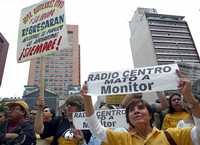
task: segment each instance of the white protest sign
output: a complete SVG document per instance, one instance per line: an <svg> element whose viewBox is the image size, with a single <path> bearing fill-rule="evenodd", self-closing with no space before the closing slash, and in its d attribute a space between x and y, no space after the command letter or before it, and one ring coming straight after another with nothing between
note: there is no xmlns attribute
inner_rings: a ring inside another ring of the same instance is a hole
<svg viewBox="0 0 200 145"><path fill-rule="evenodd" d="M95 95L105 95L124 94L134 93L149 92L157 91L172 90L176 90L177 88L179 79L176 73L177 68L178 70L178 65L176 64L171 64L167 65L161 65L148 67L138 68L128 70L111 72L98 72L90 73L87 80L88 88L88 94Z"/></svg>
<svg viewBox="0 0 200 145"><path fill-rule="evenodd" d="M65 6L64 0L43 0L43 1L37 4L35 4L26 8L22 9L21 14L19 28L18 36L17 57L17 62L23 62L31 59L37 57L43 56L49 54L51 54L60 50L63 49L67 48L68 43L67 34L67 29L65 21L65 13L64 4Z"/></svg>
<svg viewBox="0 0 200 145"><path fill-rule="evenodd" d="M113 109L109 110L96 110L96 112L95 112L98 119L104 127L111 128L128 128L128 123L127 125L126 118L125 109ZM85 118L85 113L83 112L74 112L73 115L73 123L76 129L79 129L84 130L89 129L88 124Z"/></svg>

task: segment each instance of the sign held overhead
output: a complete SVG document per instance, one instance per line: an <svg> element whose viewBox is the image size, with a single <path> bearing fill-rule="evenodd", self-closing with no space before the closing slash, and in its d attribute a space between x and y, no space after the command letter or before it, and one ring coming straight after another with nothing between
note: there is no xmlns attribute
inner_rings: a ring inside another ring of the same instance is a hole
<svg viewBox="0 0 200 145"><path fill-rule="evenodd" d="M21 13L19 29L18 37L17 58L17 62L23 62L29 60L33 58L44 56L51 53L54 53L62 49L66 49L68 44L67 40L67 27L65 21L65 17L64 0L44 0L44 1L22 9Z"/></svg>
<svg viewBox="0 0 200 145"><path fill-rule="evenodd" d="M136 93L149 92L157 91L172 90L176 90L178 85L178 80L179 80L175 71L179 69L178 68L177 64L170 64L168 65L162 65L154 66L139 68L132 69L120 71L108 72L98 72L90 73L87 80L88 88L88 94L97 95L105 95L124 94Z"/></svg>

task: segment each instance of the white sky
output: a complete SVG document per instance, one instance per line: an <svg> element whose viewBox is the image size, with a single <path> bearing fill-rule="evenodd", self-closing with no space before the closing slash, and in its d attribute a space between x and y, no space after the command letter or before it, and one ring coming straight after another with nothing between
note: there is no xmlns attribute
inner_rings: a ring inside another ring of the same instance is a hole
<svg viewBox="0 0 200 145"><path fill-rule="evenodd" d="M185 16L185 19L188 23L194 40L199 52L200 52L200 12L200 6L197 0L125 0L65 0L66 23L79 25L79 41L81 48L81 80L82 82L87 79L87 75L91 72L99 71L120 70L133 67L131 50L129 42L130 34L129 23L137 7L157 8L158 13L180 15ZM0 31L10 43L3 79L2 85L0 88L0 97L19 97L23 95L24 86L27 82L29 66L29 62L17 64L16 58L18 29L20 13L21 9L36 3L40 2L40 0L6 0L1 2L0 9L0 16L1 20L0 25Z"/></svg>

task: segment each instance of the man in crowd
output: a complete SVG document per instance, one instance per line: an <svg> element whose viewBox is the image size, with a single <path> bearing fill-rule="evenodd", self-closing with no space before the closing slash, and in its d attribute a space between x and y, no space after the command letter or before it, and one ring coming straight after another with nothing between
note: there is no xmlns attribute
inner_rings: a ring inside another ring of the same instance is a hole
<svg viewBox="0 0 200 145"><path fill-rule="evenodd" d="M34 128L30 121L27 120L28 110L29 107L28 106L25 101L16 101L7 104L8 108L7 120L4 123L0 124L0 144L3 145L34 145L36 144L35 133Z"/></svg>
<svg viewBox="0 0 200 145"><path fill-rule="evenodd" d="M87 130L81 131L74 128L72 121L72 113L74 112L78 112L83 111L83 100L81 96L70 96L66 101L63 116L59 117L55 117L51 120L47 122L44 122L43 119L44 111L43 113L44 103L44 98L42 97L38 97L37 100L38 109L35 121L35 129L36 131L43 139L48 137L53 136L53 140L50 145L80 145L89 142L91 134L89 130Z"/></svg>

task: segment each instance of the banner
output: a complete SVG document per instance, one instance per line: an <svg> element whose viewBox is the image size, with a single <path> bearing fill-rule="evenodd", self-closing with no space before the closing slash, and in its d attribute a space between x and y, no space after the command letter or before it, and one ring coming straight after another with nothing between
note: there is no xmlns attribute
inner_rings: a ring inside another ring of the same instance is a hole
<svg viewBox="0 0 200 145"><path fill-rule="evenodd" d="M128 128L128 123L127 125L126 118L125 109L111 109L109 110L96 110L95 112L97 117L103 126L109 128ZM74 112L73 115L73 123L76 129L84 130L89 129L87 121L85 119L85 113L83 112Z"/></svg>
<svg viewBox="0 0 200 145"><path fill-rule="evenodd" d="M65 13L64 4L65 6L64 0L45 0L43 1L26 8L22 9L21 14L18 35L17 58L17 62L23 62L31 59L36 57L43 56L49 54L51 54L60 50L63 49L67 48L68 41L67 36L67 27L65 21Z"/></svg>
<svg viewBox="0 0 200 145"><path fill-rule="evenodd" d="M90 73L87 80L88 88L88 94L100 96L101 95L105 95L124 94L135 93L152 92L157 91L172 90L176 90L177 88L179 79L175 71L179 69L178 68L177 64L170 64L168 65L162 65L147 67L133 69L121 71L107 72L98 72Z"/></svg>

